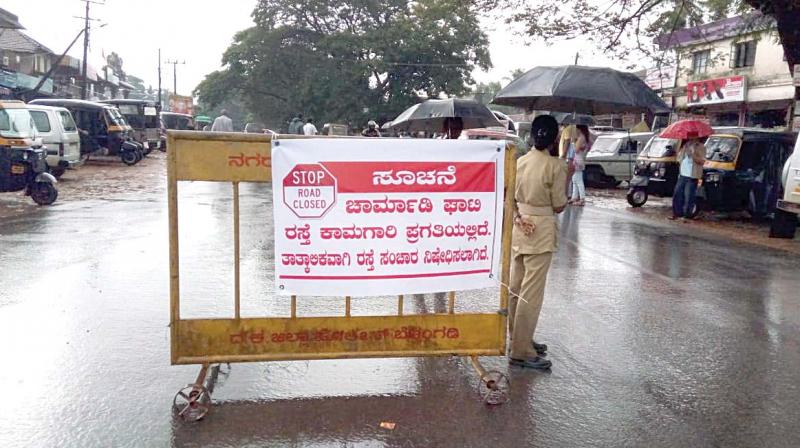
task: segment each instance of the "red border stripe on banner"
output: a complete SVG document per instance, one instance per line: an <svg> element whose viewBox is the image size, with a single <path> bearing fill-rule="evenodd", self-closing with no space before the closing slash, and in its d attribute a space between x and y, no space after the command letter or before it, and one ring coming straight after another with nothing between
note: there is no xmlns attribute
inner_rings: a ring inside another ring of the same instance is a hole
<svg viewBox="0 0 800 448"><path fill-rule="evenodd" d="M330 171L337 180L338 193L382 193L427 192L441 193L454 192L495 192L496 185L495 178L496 163L492 162L385 162L319 162Z"/></svg>

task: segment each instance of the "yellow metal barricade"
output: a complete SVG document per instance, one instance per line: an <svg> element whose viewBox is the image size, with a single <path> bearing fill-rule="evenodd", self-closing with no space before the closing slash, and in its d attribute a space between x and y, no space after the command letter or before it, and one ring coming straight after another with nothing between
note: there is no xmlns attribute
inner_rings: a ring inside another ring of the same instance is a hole
<svg viewBox="0 0 800 448"><path fill-rule="evenodd" d="M239 184L243 182L271 182L272 136L257 134L168 131L168 200L169 210L171 364L201 364L201 369L196 381L175 395L174 406L180 417L199 420L210 410L210 393L203 383L212 364L263 361L418 356L468 356L482 380L482 393L487 403L505 402L508 380L501 372L484 370L478 361L478 356L505 356L508 295L507 287L500 287L498 309L492 313L455 313L456 293L449 292L447 313L430 314L404 314L404 296L397 296L397 314L382 316L350 316L350 297L345 297L342 316L304 317L297 315L297 297L293 296L285 315L254 318L240 318L241 293L239 219ZM179 259L178 184L184 181L230 182L233 190L233 216L234 318L181 319L180 263ZM506 286L509 282L513 195L506 194L503 220L501 284ZM516 172L515 147L506 145L504 183L507 193L514 184ZM303 138L296 136L281 136L280 139Z"/></svg>

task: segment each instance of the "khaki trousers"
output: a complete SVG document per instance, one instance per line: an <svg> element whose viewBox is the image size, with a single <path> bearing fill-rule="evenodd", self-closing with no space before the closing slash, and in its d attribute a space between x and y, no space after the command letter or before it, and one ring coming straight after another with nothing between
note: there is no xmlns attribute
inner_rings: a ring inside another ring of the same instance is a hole
<svg viewBox="0 0 800 448"><path fill-rule="evenodd" d="M514 253L512 261L510 286L511 294L509 308L509 331L511 335L511 346L510 357L518 359L531 358L538 356L532 346L533 337L537 324L543 301L547 277L553 254L552 251L540 254L524 254ZM520 296L524 301L515 297Z"/></svg>

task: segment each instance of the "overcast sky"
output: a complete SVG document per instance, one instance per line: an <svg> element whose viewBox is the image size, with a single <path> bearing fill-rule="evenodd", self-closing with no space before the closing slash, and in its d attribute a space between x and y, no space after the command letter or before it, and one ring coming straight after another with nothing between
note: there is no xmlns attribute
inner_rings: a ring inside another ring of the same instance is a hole
<svg viewBox="0 0 800 448"><path fill-rule="evenodd" d="M103 64L101 55L115 51L123 58L125 72L144 79L145 83L157 87L158 48L162 48L162 60L175 59L186 64L177 66L177 86L179 94L189 94L206 74L219 68L222 54L230 44L236 32L252 25L251 13L257 0L228 0L224 1L194 0L106 0L104 5L91 4L90 16L100 20L92 25L107 24L92 31L89 62L99 69ZM538 65L560 65L573 63L576 51L581 52L580 63L587 65L606 65L622 69L624 64L616 63L598 54L592 45L584 41L557 42L549 46L539 42L528 47L503 24L485 23L490 39L490 51L494 68L487 73L475 72L475 80L484 82L496 80L500 81L516 68L528 69ZM83 16L84 4L81 0L2 0L2 7L17 16L29 35L60 55L83 26L83 21L72 16ZM173 66L164 64L162 69L163 85L171 89L173 78ZM77 57L82 57L82 39L68 53Z"/></svg>

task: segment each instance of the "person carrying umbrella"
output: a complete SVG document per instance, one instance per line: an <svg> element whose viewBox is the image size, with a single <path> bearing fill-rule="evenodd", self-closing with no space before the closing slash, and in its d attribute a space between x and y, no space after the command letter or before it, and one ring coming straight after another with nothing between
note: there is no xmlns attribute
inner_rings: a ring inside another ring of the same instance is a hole
<svg viewBox="0 0 800 448"><path fill-rule="evenodd" d="M670 219L687 218L692 220L695 216L694 212L698 182L702 177L703 167L705 160L705 150L704 143L707 137L714 132L708 124L695 120L683 120L672 124L659 135L663 138L686 140L677 152L677 159L680 165L678 177L673 195L672 205L673 213Z"/></svg>
<svg viewBox="0 0 800 448"><path fill-rule="evenodd" d="M509 330L511 337L509 365L544 370L550 368L553 363L546 359L547 345L536 343L533 339L543 301L547 276L553 254L557 249L558 229L556 215L566 208L566 166L563 160L551 155L559 133L557 121L551 115L541 115L534 120L531 127L531 137L534 149L518 159L515 191L515 214L512 238L512 266L510 284L511 297L509 309Z"/></svg>

